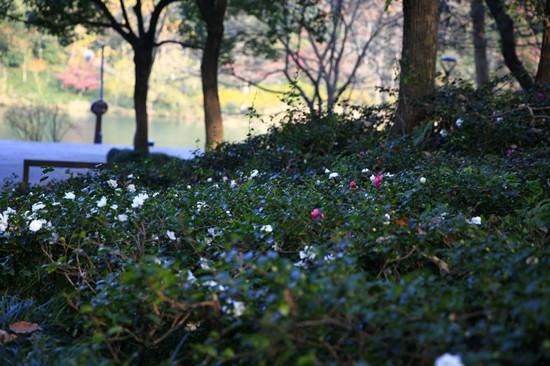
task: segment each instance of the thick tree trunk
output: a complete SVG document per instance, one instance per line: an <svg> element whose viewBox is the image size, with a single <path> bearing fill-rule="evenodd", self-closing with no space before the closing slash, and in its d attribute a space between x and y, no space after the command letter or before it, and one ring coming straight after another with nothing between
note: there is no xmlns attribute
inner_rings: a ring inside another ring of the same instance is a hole
<svg viewBox="0 0 550 366"><path fill-rule="evenodd" d="M529 90L533 88L534 84L533 80L518 57L516 52L516 48L514 30L514 23L510 16L506 12L502 0L486 0L486 3L491 13L495 20L498 30L500 34L501 48L505 63L512 74L516 79L524 90Z"/></svg>
<svg viewBox="0 0 550 366"><path fill-rule="evenodd" d="M538 69L536 77L536 84L541 85L550 84L550 0L547 0L545 5L544 24L544 29L542 46L541 51L541 57L539 62Z"/></svg>
<svg viewBox="0 0 550 366"><path fill-rule="evenodd" d="M201 76L203 95L204 112L206 135L205 150L211 150L223 142L224 135L223 130L223 123L218 88L218 70L220 53L224 30L224 20L227 4L227 0L197 0L203 21L205 22L207 30L207 37L203 54L201 66Z"/></svg>
<svg viewBox="0 0 550 366"><path fill-rule="evenodd" d="M437 38L439 18L439 1L425 0L403 0L404 23L399 98L395 128L402 133L408 133L421 122L426 110L421 105L422 98L433 93L435 88L435 80L437 49Z"/></svg>
<svg viewBox="0 0 550 366"><path fill-rule="evenodd" d="M135 151L143 153L149 153L148 132L148 121L147 102L149 87L149 81L153 64L153 47L146 47L134 46L134 53L135 78L134 93L134 103L136 119L136 129L134 139L134 147Z"/></svg>
<svg viewBox="0 0 550 366"><path fill-rule="evenodd" d="M483 0L471 0L471 15L473 26L473 35L474 53L476 76L476 83L478 87L481 87L489 81L489 71L487 55L487 44L485 34L485 12Z"/></svg>

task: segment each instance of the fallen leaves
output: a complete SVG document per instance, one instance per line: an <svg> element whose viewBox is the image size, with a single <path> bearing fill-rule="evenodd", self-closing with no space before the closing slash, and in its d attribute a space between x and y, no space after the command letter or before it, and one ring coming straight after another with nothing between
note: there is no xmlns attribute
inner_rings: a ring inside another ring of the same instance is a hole
<svg viewBox="0 0 550 366"><path fill-rule="evenodd" d="M0 329L0 345L2 345L12 341L16 339L18 337L14 334L12 334Z"/></svg>
<svg viewBox="0 0 550 366"><path fill-rule="evenodd" d="M36 323L29 322L25 321L20 321L10 324L9 327L10 331L17 334L28 334L33 333L33 332L42 330L42 328Z"/></svg>
<svg viewBox="0 0 550 366"><path fill-rule="evenodd" d="M8 325L9 332L0 328L0 345L8 343L18 338L18 335L25 335L30 334L37 331L41 331L42 329L39 324L26 321L18 321Z"/></svg>
<svg viewBox="0 0 550 366"><path fill-rule="evenodd" d="M401 227L408 226L409 223L407 218L396 219L396 224Z"/></svg>

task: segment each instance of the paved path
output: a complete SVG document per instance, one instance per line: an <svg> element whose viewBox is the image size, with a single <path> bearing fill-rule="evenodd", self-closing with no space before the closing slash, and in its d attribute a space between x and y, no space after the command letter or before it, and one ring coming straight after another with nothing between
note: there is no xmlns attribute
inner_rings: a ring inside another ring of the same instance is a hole
<svg viewBox="0 0 550 366"><path fill-rule="evenodd" d="M93 162L106 162L106 156L108 151L114 147L121 148L132 148L125 146L67 143L35 142L29 142L6 140L0 140L0 184L7 178L13 178L17 181L21 181L23 172L23 159L30 159L72 161ZM163 148L152 148L150 152L160 152L186 159L193 157L193 149ZM32 167L30 173L30 183L38 183L42 175L41 169L37 167ZM47 175L52 179L62 179L68 175L65 172L66 168L59 168ZM80 172L85 170L73 169L74 172Z"/></svg>

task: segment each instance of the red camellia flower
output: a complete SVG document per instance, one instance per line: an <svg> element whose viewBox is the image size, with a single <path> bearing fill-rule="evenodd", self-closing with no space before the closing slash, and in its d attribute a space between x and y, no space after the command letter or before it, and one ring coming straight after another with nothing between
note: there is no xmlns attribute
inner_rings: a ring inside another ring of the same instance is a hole
<svg viewBox="0 0 550 366"><path fill-rule="evenodd" d="M319 220L324 219L324 215L320 208L314 208L311 213L310 215L313 220Z"/></svg>
<svg viewBox="0 0 550 366"><path fill-rule="evenodd" d="M359 185L354 181L356 180L351 180L349 184L349 189L353 190L357 190L359 189Z"/></svg>
<svg viewBox="0 0 550 366"><path fill-rule="evenodd" d="M373 177L371 177L372 184L377 188L379 188L382 184L383 179L383 175L381 174Z"/></svg>

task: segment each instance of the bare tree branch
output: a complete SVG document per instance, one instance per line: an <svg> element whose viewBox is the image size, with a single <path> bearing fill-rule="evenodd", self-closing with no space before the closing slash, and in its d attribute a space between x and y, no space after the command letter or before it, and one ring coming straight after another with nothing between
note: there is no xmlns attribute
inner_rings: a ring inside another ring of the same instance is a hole
<svg viewBox="0 0 550 366"><path fill-rule="evenodd" d="M125 24L129 32L130 33L135 35L135 34L131 26L131 23L129 19L125 4L124 0L119 0L120 6L122 10L123 17L125 22Z"/></svg>
<svg viewBox="0 0 550 366"><path fill-rule="evenodd" d="M138 41L134 34L129 32L125 30L126 26L118 22L115 17L107 6L103 1L99 0L92 0L96 6L105 16L108 20L109 27L114 29L118 33L128 42L131 44L136 44L134 43ZM86 24L86 21L81 23Z"/></svg>
<svg viewBox="0 0 550 366"><path fill-rule="evenodd" d="M175 44L179 45L183 48L187 48L201 50L204 48L202 44L191 43L183 41L173 40L164 40L162 41L157 42L153 45L156 47L161 47L162 45L169 44Z"/></svg>
<svg viewBox="0 0 550 366"><path fill-rule="evenodd" d="M148 36L153 38L152 41L154 41L155 34L160 17L164 9L169 5L178 1L179 0L160 0L156 5L152 12L149 24L149 28L147 32L150 35Z"/></svg>
<svg viewBox="0 0 550 366"><path fill-rule="evenodd" d="M263 91L275 94L285 94L285 92L265 87L260 84L267 79L271 75L283 72L283 69L278 69L270 72L266 74L262 80L256 81L249 79L237 74L233 68L227 69L221 71L228 75L255 87Z"/></svg>
<svg viewBox="0 0 550 366"><path fill-rule="evenodd" d="M136 16L138 28L138 30L140 37L144 36L146 32L145 30L144 21L142 10L142 4L141 0L137 0L135 5L133 8L134 13Z"/></svg>
<svg viewBox="0 0 550 366"><path fill-rule="evenodd" d="M378 27L373 31L369 38L365 43L359 56L356 60L355 64L352 71L347 80L340 88L337 94L337 101L345 91L348 86L352 83L359 68L363 61L370 46L373 41L379 34L387 25L392 23L394 20L390 21L379 23Z"/></svg>

